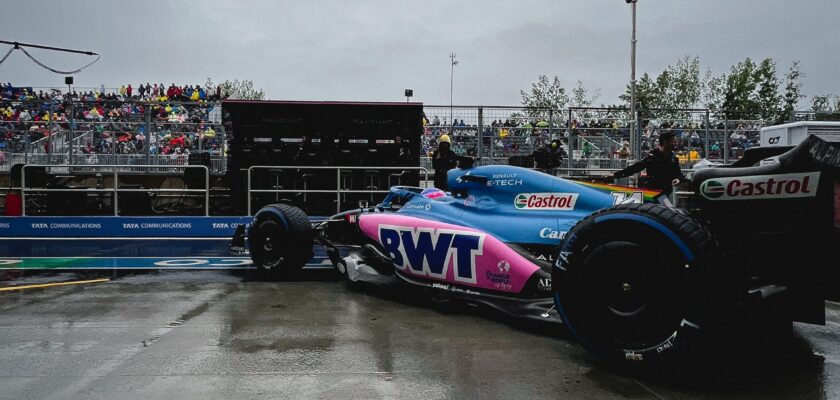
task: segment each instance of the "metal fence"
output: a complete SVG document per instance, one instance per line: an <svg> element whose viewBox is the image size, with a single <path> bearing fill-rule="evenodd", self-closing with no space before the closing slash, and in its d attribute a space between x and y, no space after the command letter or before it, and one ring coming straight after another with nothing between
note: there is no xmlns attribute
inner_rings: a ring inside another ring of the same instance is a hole
<svg viewBox="0 0 840 400"><path fill-rule="evenodd" d="M100 187L92 188L87 187L63 188L37 187L37 185L27 184L27 172L39 169L45 169L53 173L60 173L75 168L75 165L50 163L51 164L28 164L21 169L21 184L20 188L22 207L21 212L23 216L27 216L27 196L36 196L40 194L54 193L58 192L90 194L97 196L104 193L111 193L110 199L114 217L120 215L120 193L177 193L181 195L200 194L203 199L203 211L205 217L210 215L210 174L207 166L194 165L181 168L203 169L203 185L202 189L186 187L178 188L137 188L123 187L120 182L120 172L133 167L128 165L101 165L112 173L111 188ZM163 166L143 166L145 170L162 169L167 169ZM37 201L33 203L37 206ZM76 206L84 207L78 204Z"/></svg>
<svg viewBox="0 0 840 400"><path fill-rule="evenodd" d="M187 165L189 152L209 152L211 157L211 174L221 174L225 172L227 140L220 118L221 102L160 102L131 100L63 101L54 99L36 101L0 100L0 172L9 171L11 166L18 163L59 163L71 165L109 164L132 165ZM150 168L151 173L166 173L165 169Z"/></svg>
<svg viewBox="0 0 840 400"><path fill-rule="evenodd" d="M727 163L740 157L746 148L759 145L759 132L762 127L781 122L756 119L729 118L729 113L704 109L655 109L639 111L637 121L624 108L571 108L561 111L537 108L472 106L425 106L426 123L424 129L422 156L430 156L441 134L450 135L455 153L476 157L478 164L508 163L516 159L517 163L533 162L525 158L540 146L553 139L562 138L569 168L616 168L638 158L657 145L658 136L665 132L673 132L678 138L677 156L686 169L702 159ZM812 113L798 112L789 114L786 120L805 120L813 117ZM431 162L421 157L421 165L428 167Z"/></svg>
<svg viewBox="0 0 840 400"><path fill-rule="evenodd" d="M511 106L441 106L429 105L424 107L425 116L420 157L422 167L431 169L430 157L442 134L450 135L455 153L476 158L476 164L504 164L533 165L532 155L536 149L554 139L562 139L568 168L616 168L638 158L656 145L657 137L664 132L673 132L678 138L677 155L686 169L702 159L725 163L738 159L747 148L759 145L759 132L762 127L784 122L840 120L840 113L793 112L772 121L744 118L742 113L696 109L640 110L635 120L624 108L572 108L560 110ZM227 139L220 120L221 102L188 103L180 102L113 101L24 101L2 100L0 105L0 173L8 171L16 163L57 163L88 166L100 164L174 166L188 164L188 152L210 150L211 174L225 174ZM156 169L156 173L167 173L166 169Z"/></svg>

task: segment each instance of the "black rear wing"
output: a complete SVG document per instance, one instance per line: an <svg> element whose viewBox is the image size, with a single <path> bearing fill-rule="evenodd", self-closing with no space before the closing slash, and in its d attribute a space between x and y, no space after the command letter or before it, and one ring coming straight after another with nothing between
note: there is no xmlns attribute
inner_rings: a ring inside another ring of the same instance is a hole
<svg viewBox="0 0 840 400"><path fill-rule="evenodd" d="M840 172L840 135L818 134L812 134L802 143L791 152L798 150L803 153L807 151L807 157L819 170L832 173L836 177L838 172ZM798 156L805 158L805 155Z"/></svg>

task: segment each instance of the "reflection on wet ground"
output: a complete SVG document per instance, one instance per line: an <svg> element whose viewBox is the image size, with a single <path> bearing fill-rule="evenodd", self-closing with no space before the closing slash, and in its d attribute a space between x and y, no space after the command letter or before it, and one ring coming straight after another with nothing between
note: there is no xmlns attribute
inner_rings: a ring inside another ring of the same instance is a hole
<svg viewBox="0 0 840 400"><path fill-rule="evenodd" d="M0 398L72 399L225 398L459 398L473 399L602 398L677 399L724 398L835 398L840 396L840 306L827 302L828 326L795 325L793 338L735 339L725 354L709 355L708 361L665 371L617 370L599 363L569 338L561 325L525 322L462 303L430 302L422 293L365 288L353 290L330 274L307 275L299 282L269 283L251 281L247 274L218 271L178 271L137 274L72 273L5 276L0 286L107 277L107 282L0 293Z"/></svg>

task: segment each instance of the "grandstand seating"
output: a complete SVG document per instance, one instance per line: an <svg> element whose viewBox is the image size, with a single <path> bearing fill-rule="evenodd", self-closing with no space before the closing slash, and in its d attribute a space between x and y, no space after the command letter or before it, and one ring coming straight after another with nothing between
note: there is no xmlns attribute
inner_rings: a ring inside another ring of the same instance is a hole
<svg viewBox="0 0 840 400"><path fill-rule="evenodd" d="M141 95L136 88L129 94L126 86L118 89L67 93L57 89L40 90L0 84L0 172L6 172L15 163L61 163L87 165L123 164L186 165L191 152L210 151L213 173L224 173L227 139L221 120L221 94L218 88L156 85ZM476 157L481 155L483 163L506 163L511 157L530 156L536 148L554 138L574 138L571 156L586 160L571 165L612 165L623 158L619 151L631 135L628 117L615 110L573 110L568 113L536 114L522 108L490 108L481 113L476 107L460 107L454 111L448 107L428 106L422 141L421 154L428 156L437 146L437 139L443 134L451 135L454 151L461 155ZM644 152L653 147L661 131L673 131L679 139L677 153L687 160L684 166L691 166L697 156L714 160L739 158L746 148L758 145L758 132L765 122L756 120L733 120L722 117L708 121L706 111L689 113L673 113L674 117L643 121L641 147ZM453 123L441 122L439 115L454 115ZM485 118L479 128L479 114Z"/></svg>

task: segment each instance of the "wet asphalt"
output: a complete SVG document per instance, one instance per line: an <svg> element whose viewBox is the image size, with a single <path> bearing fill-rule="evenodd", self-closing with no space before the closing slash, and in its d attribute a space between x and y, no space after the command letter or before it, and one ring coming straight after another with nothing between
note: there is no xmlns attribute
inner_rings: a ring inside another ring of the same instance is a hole
<svg viewBox="0 0 840 400"><path fill-rule="evenodd" d="M222 271L171 271L125 275L60 273L19 276L4 274L0 287L107 277L107 282L0 292L0 399L260 399L264 398L395 399L594 399L617 398L642 399L805 399L840 398L840 305L827 303L827 326L795 325L793 337L763 343L711 363L711 367L681 366L680 372L621 370L601 364L571 339L561 325L526 322L458 302L434 302L419 292L368 287L354 288L323 273L294 282L271 283L251 281L248 276Z"/></svg>

